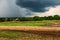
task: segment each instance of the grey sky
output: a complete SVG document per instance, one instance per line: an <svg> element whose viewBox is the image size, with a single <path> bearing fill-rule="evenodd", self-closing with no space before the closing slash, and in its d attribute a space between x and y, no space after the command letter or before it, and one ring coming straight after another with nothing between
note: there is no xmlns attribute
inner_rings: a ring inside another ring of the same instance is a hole
<svg viewBox="0 0 60 40"><path fill-rule="evenodd" d="M60 9L60 0L23 0L24 3L21 2L21 0L0 0L0 17L15 17L28 16L37 16L35 15L41 16L46 16L47 14L48 17L48 14L53 15L54 14L55 15L56 14L60 15L59 12L60 14L59 10L60 11L59 7ZM19 4L16 4L17 3ZM27 5L27 3L28 3L28 4ZM58 10L57 11L57 9L58 9ZM51 13L52 13L53 14L51 14ZM45 14L46 14L46 15L45 15Z"/></svg>

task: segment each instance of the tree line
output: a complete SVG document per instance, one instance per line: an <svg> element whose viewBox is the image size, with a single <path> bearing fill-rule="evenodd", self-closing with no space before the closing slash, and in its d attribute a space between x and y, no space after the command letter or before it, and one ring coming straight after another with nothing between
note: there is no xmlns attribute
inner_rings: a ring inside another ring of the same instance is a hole
<svg viewBox="0 0 60 40"><path fill-rule="evenodd" d="M2 22L6 21L4 22L9 21L37 21L48 20L60 20L60 16L59 15L55 15L53 16L47 16L41 17L37 16L31 17L19 17L7 18L9 17L0 18L0 22Z"/></svg>

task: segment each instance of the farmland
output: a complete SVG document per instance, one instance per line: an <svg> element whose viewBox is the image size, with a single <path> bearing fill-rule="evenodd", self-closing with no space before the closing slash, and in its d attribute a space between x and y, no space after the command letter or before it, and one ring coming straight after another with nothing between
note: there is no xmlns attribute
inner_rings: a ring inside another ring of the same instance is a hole
<svg viewBox="0 0 60 40"><path fill-rule="evenodd" d="M37 33L31 32L20 31L14 30L15 31L9 30L0 30L0 40L60 40L60 35L53 35L48 33L50 32L35 32ZM34 27L36 26L41 27L45 27L43 26L47 27L45 26L49 27L53 27L51 26L56 23L60 23L60 20L46 20L42 21L12 21L8 22L10 21L6 22L0 22L0 26L6 26L4 27L9 26L9 27L12 26L10 27L15 26L20 26L20 27L24 26L27 27L27 26L31 27L29 26ZM60 32L59 31L59 33L60 33Z"/></svg>

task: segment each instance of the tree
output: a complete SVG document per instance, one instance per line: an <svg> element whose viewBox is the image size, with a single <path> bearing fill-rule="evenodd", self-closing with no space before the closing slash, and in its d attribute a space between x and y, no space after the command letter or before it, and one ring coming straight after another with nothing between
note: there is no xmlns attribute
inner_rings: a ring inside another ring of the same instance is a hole
<svg viewBox="0 0 60 40"><path fill-rule="evenodd" d="M39 21L40 19L40 17L38 16L34 16L33 19L35 21Z"/></svg>
<svg viewBox="0 0 60 40"><path fill-rule="evenodd" d="M47 20L48 19L49 20L53 20L53 16L48 16Z"/></svg>
<svg viewBox="0 0 60 40"><path fill-rule="evenodd" d="M43 19L44 20L48 20L48 17L44 16Z"/></svg>
<svg viewBox="0 0 60 40"><path fill-rule="evenodd" d="M60 16L58 15L54 15L54 20L60 20Z"/></svg>
<svg viewBox="0 0 60 40"><path fill-rule="evenodd" d="M5 20L5 18L0 18L0 22L4 22Z"/></svg>

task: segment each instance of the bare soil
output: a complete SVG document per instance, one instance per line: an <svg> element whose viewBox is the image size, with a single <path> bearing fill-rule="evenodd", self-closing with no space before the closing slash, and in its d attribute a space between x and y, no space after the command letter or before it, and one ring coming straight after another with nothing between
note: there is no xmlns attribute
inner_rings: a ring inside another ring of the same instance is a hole
<svg viewBox="0 0 60 40"><path fill-rule="evenodd" d="M40 26L0 26L0 30L12 30L23 31L49 31L60 32L60 27L54 27L42 26L38 27Z"/></svg>

